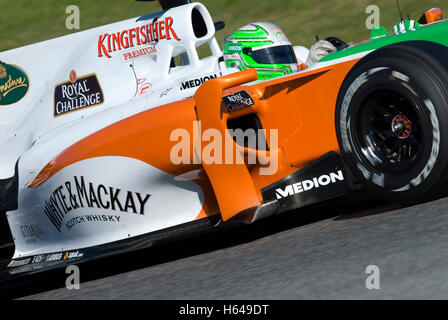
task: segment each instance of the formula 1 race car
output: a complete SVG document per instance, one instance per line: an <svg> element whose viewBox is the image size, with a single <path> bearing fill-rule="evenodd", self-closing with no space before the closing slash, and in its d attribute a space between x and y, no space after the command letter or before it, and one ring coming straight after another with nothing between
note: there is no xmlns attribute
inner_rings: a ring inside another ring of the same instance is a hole
<svg viewBox="0 0 448 320"><path fill-rule="evenodd" d="M161 1L163 11L0 53L0 213L6 215L16 249L6 268L9 274L41 271L125 251L146 247L158 242L232 223L248 223L283 212L346 195L360 186L379 199L409 204L430 200L445 195L448 177L448 22L443 20L440 9L431 9L418 21L402 20L390 34L383 26L372 30L371 39L350 45L337 38L331 38L340 49L311 67L290 75L267 81L257 81L257 72L252 69L239 72L226 67L214 33L222 23L215 23L204 5L186 0ZM197 50L202 44L210 47L211 55L200 60Z"/></svg>

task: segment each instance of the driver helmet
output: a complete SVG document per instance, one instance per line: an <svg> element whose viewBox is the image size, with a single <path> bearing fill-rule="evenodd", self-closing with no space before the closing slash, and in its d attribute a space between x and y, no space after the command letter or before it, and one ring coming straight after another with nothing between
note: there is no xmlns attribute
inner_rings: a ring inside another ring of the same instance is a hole
<svg viewBox="0 0 448 320"><path fill-rule="evenodd" d="M291 43L283 32L277 25L267 22L256 22L244 26L240 28L231 35L224 38L224 60L228 68L237 68L241 71L251 68L256 68L259 80L265 80L294 73L298 71L298 62Z"/></svg>

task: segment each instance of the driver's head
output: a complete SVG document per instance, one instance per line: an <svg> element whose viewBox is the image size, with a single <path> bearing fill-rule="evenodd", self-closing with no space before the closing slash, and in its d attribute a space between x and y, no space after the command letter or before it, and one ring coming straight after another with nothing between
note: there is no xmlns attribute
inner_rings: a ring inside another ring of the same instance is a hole
<svg viewBox="0 0 448 320"><path fill-rule="evenodd" d="M290 41L279 27L269 22L255 22L242 27L229 36L224 39L224 57L227 67L235 67L241 70L245 70L249 68L256 68L259 80L269 79L293 73L298 71L297 59Z"/></svg>

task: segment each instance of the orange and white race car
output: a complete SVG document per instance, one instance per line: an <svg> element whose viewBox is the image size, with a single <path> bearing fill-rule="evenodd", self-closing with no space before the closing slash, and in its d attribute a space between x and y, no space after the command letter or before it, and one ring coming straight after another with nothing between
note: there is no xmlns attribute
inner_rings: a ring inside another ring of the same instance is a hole
<svg viewBox="0 0 448 320"><path fill-rule="evenodd" d="M267 81L257 81L257 72L251 69L240 72L226 68L215 35L216 26L204 5L187 1L162 2L163 11L0 53L0 213L6 216L14 239L15 251L7 269L10 274L33 272L152 245L158 241L237 222L251 223L262 218L348 194L357 183L378 198L405 203L415 203L444 195L448 178L448 47L448 22L441 20L441 10L434 9L425 14L420 21L401 21L390 35L384 28L374 29L370 40L342 47L314 65L290 75ZM196 49L207 44L213 54L200 60Z"/></svg>

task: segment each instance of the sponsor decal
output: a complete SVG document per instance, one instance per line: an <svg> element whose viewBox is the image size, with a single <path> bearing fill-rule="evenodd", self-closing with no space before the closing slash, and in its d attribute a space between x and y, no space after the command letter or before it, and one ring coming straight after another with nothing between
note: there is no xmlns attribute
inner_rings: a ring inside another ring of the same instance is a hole
<svg viewBox="0 0 448 320"><path fill-rule="evenodd" d="M78 250L76 251L68 252L63 252L46 254L42 254L19 260L12 260L8 265L8 267L17 267L26 265L30 264L34 264L46 262L52 262L64 260L69 260L83 257L85 253L83 253Z"/></svg>
<svg viewBox="0 0 448 320"><path fill-rule="evenodd" d="M55 253L51 254L48 254L45 261L47 262L58 261L62 259L63 255L63 253Z"/></svg>
<svg viewBox="0 0 448 320"><path fill-rule="evenodd" d="M275 33L275 37L277 38L282 35L286 37L286 36L282 30L278 28L277 27L274 31Z"/></svg>
<svg viewBox="0 0 448 320"><path fill-rule="evenodd" d="M55 189L49 199L44 202L44 212L56 229L61 232L63 221L69 213L81 210L83 215L71 218L65 225L68 230L81 223L106 222L119 222L121 216L109 214L85 214L83 208L100 209L125 213L140 215L146 214L146 207L151 194L142 194L138 192L129 191L101 184L96 185L91 182L86 182L84 176L74 176L72 180L67 181Z"/></svg>
<svg viewBox="0 0 448 320"><path fill-rule="evenodd" d="M11 260L11 261L8 265L8 267L17 267L29 264L31 260L31 258L26 258L28 259L16 260Z"/></svg>
<svg viewBox="0 0 448 320"><path fill-rule="evenodd" d="M19 227L22 236L25 240L26 243L35 243L39 240L43 240L44 232L44 231L43 227L39 224L31 224L29 225L22 225Z"/></svg>
<svg viewBox="0 0 448 320"><path fill-rule="evenodd" d="M75 226L79 224L87 223L100 222L119 222L121 217L118 215L108 215L102 214L104 215L96 214L88 214L90 215L85 215L73 217L74 218L69 219L65 225L68 231L69 230L70 230Z"/></svg>
<svg viewBox="0 0 448 320"><path fill-rule="evenodd" d="M8 265L8 267L17 267L26 265L30 264L34 264L46 262L51 262L65 260L69 260L77 258L82 258L84 255L84 253L77 250L77 251L53 253L47 254L42 254L19 260L12 260Z"/></svg>
<svg viewBox="0 0 448 320"><path fill-rule="evenodd" d="M245 91L241 91L234 94L225 96L223 97L223 101L228 111L228 112L232 112L243 109L247 107L252 106L254 105L254 101L250 95Z"/></svg>
<svg viewBox="0 0 448 320"><path fill-rule="evenodd" d="M20 67L13 65L9 65L0 61L0 105L8 105L13 104L19 101L27 94L30 84L28 76Z"/></svg>
<svg viewBox="0 0 448 320"><path fill-rule="evenodd" d="M45 258L44 260L45 256L43 255L37 255L35 256L34 256L31 263L33 264L35 263L39 263L44 262Z"/></svg>
<svg viewBox="0 0 448 320"><path fill-rule="evenodd" d="M212 74L203 77L186 81L181 84L181 86L180 90L184 90L191 89L197 87L198 87L207 81L218 78L219 75L217 74Z"/></svg>
<svg viewBox="0 0 448 320"><path fill-rule="evenodd" d="M289 185L284 188L276 188L276 195L278 200L280 199L289 197L293 195L305 192L325 186L336 183L339 181L344 181L344 176L342 170L340 170L335 173L334 172L317 177L307 180L302 181L291 185Z"/></svg>
<svg viewBox="0 0 448 320"><path fill-rule="evenodd" d="M165 90L161 93L160 98L164 97L162 96L167 96L168 94L173 88L169 88Z"/></svg>
<svg viewBox="0 0 448 320"><path fill-rule="evenodd" d="M112 34L106 33L99 36L98 43L98 57L103 57L112 58L111 53L131 48L153 42L159 41L163 39L169 40L173 39L177 41L181 40L177 35L173 27L174 21L172 17L167 17L159 21L155 21L148 24L120 31Z"/></svg>
<svg viewBox="0 0 448 320"><path fill-rule="evenodd" d="M124 63L149 55L157 54L157 47L154 45L150 46L149 46L138 49L128 51L122 54L121 55L121 61Z"/></svg>
<svg viewBox="0 0 448 320"><path fill-rule="evenodd" d="M39 224L32 224L28 225L21 225L20 228L21 233L24 239L25 238L39 238L39 239L44 235L44 231L41 225Z"/></svg>
<svg viewBox="0 0 448 320"><path fill-rule="evenodd" d="M66 252L66 254L64 256L64 260L68 260L76 258L80 258L84 256L84 253L82 253L77 250L78 251L70 252Z"/></svg>
<svg viewBox="0 0 448 320"><path fill-rule="evenodd" d="M152 86L152 84L146 80L148 79L146 78L141 78L137 80L137 95L139 96L147 93L151 90Z"/></svg>
<svg viewBox="0 0 448 320"><path fill-rule="evenodd" d="M230 53L228 54L235 53L241 52L242 48L241 45L230 45L227 48L228 51Z"/></svg>
<svg viewBox="0 0 448 320"><path fill-rule="evenodd" d="M77 76L75 71L71 71L69 79L71 80L59 84L55 87L54 96L54 116L56 117L71 112L80 110L85 108L99 105L104 102L104 95L98 80L96 74L91 74L80 77Z"/></svg>

